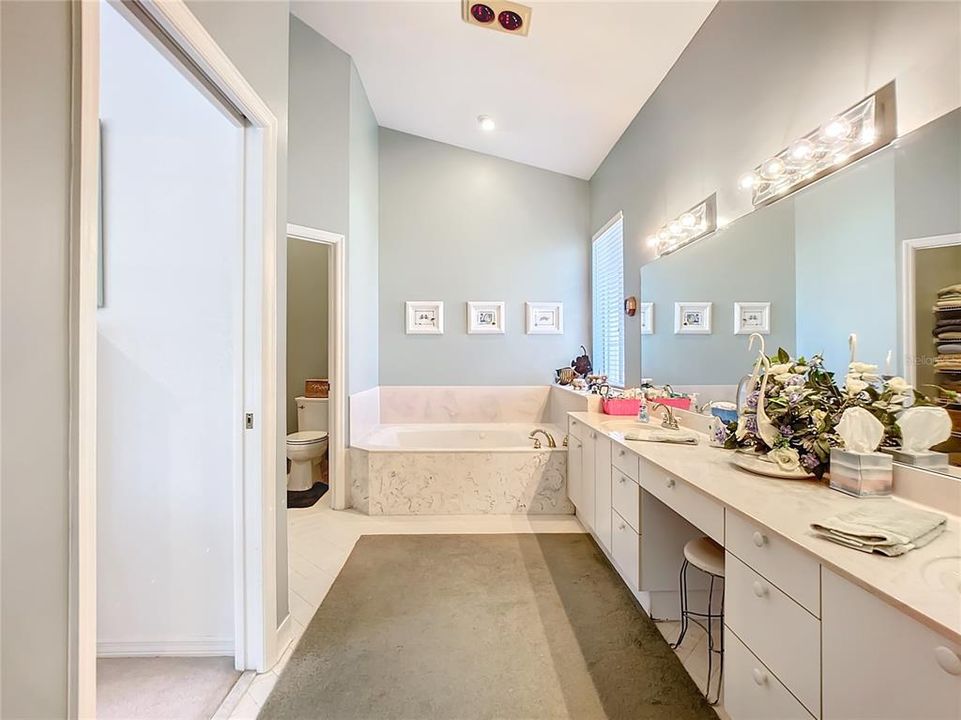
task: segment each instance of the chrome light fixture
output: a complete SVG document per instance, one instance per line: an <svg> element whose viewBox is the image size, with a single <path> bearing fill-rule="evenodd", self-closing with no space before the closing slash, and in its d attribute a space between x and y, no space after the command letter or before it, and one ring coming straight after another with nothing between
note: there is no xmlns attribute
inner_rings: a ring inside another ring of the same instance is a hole
<svg viewBox="0 0 961 720"><path fill-rule="evenodd" d="M650 236L647 241L649 246L653 247L658 257L671 253L685 246L714 232L717 228L716 197L715 193L658 229L656 233Z"/></svg>
<svg viewBox="0 0 961 720"><path fill-rule="evenodd" d="M896 137L896 100L895 85L893 81L832 119L819 128L802 137L740 178L737 185L743 190L751 190L754 207L763 206L822 178L893 141Z"/></svg>

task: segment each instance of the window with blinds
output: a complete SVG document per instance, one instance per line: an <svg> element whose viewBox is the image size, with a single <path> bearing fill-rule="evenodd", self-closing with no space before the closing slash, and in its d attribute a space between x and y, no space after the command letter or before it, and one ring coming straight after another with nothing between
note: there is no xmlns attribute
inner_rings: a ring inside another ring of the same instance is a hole
<svg viewBox="0 0 961 720"><path fill-rule="evenodd" d="M623 302L624 292L623 253L623 222L622 213L618 213L593 237L592 252L592 281L593 361L595 373L607 374L609 384L623 387L625 383L624 326Z"/></svg>

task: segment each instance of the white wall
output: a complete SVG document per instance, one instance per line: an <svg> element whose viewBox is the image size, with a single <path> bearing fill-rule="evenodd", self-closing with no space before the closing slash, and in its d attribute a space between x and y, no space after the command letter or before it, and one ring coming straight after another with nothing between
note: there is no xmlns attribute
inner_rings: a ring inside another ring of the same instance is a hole
<svg viewBox="0 0 961 720"><path fill-rule="evenodd" d="M67 2L0 2L0 262L0 541L0 718L63 718L67 715L68 579L68 273L71 11Z"/></svg>
<svg viewBox="0 0 961 720"><path fill-rule="evenodd" d="M109 5L102 6L101 112L103 133L105 307L98 311L98 643L112 652L169 646L170 653L196 642L199 648L224 647L232 653L234 602L233 577L233 503L240 408L237 388L240 366L243 132Z"/></svg>
<svg viewBox="0 0 961 720"><path fill-rule="evenodd" d="M899 132L909 132L961 105L961 4L921 2L747 2L727 0L718 4L651 98L647 101L591 179L591 229L598 229L618 210L624 211L625 247L625 295L640 295L638 268L653 258L644 240L669 219L717 190L719 216L730 221L751 209L749 193L737 190L738 177L795 139L893 79L897 80ZM640 326L636 316L626 321L627 381L634 384L639 379Z"/></svg>
<svg viewBox="0 0 961 720"><path fill-rule="evenodd" d="M555 368L567 366L581 344L589 344L589 300L588 189L586 181L390 130L380 129L380 382L384 385L538 385L552 382ZM445 304L445 331L443 335L406 335L404 302L408 300L443 300ZM467 335L466 301L506 301L506 335ZM564 335L525 335L525 305L526 301L559 301L564 303Z"/></svg>

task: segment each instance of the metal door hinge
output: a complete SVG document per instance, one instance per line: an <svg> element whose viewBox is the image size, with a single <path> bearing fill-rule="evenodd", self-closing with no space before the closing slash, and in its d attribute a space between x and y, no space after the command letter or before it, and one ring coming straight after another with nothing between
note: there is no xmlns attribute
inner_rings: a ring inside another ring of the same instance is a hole
<svg viewBox="0 0 961 720"><path fill-rule="evenodd" d="M246 429L254 429L254 413L246 413L245 418L245 425Z"/></svg>

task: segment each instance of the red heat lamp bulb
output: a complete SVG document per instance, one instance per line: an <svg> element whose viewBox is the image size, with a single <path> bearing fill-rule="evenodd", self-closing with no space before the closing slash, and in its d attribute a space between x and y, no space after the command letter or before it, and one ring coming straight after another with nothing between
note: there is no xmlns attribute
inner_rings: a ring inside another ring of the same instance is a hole
<svg viewBox="0 0 961 720"><path fill-rule="evenodd" d="M482 3L478 3L471 6L470 12L472 17L478 22L483 23L489 23L493 21L495 14L493 10L488 6Z"/></svg>
<svg viewBox="0 0 961 720"><path fill-rule="evenodd" d="M511 31L515 31L519 29L523 23L521 16L515 12L508 10L504 10L498 16L498 20L501 26L506 30Z"/></svg>

